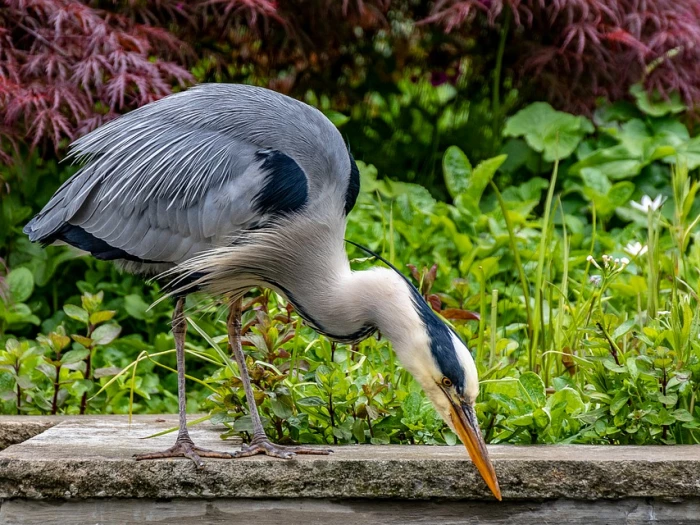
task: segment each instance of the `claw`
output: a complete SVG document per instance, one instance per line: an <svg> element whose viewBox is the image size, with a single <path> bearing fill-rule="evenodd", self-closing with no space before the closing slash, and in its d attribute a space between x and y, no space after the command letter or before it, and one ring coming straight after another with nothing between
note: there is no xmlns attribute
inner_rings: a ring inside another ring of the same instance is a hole
<svg viewBox="0 0 700 525"><path fill-rule="evenodd" d="M234 453L233 458L248 457L261 454L282 459L293 459L297 454L318 455L329 455L333 450L320 448L300 446L283 446L272 443L267 439L254 440L250 445L243 445L240 451Z"/></svg>
<svg viewBox="0 0 700 525"><path fill-rule="evenodd" d="M136 461L183 457L188 458L193 461L198 469L203 469L205 465L201 457L223 459L231 459L235 455L228 453L215 451L208 449L198 447L190 440L178 440L172 447L164 451L140 454L135 454L134 457Z"/></svg>

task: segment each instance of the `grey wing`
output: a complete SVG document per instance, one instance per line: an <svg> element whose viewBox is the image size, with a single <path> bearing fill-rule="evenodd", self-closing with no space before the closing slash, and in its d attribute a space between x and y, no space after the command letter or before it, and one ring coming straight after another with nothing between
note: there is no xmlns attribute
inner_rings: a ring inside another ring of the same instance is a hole
<svg viewBox="0 0 700 525"><path fill-rule="evenodd" d="M32 240L46 243L65 241L104 259L120 259L177 264L201 251L224 244L236 233L263 223L276 213L294 212L305 206L308 198L308 176L290 156L274 148L276 138L260 136L254 141L246 140L243 133L233 134L222 128L216 107L197 113L195 118L183 118L182 112L187 106L186 93L180 94L179 105L165 99L119 118L78 140L73 146L72 155L86 162L84 166L60 188L48 204L24 229ZM271 148L262 150L261 145L268 143Z"/></svg>

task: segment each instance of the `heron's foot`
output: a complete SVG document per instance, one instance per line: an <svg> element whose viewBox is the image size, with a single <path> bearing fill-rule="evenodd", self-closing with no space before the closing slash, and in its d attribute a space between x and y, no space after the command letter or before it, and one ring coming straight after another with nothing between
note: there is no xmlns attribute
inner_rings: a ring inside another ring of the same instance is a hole
<svg viewBox="0 0 700 525"><path fill-rule="evenodd" d="M232 459L234 455L224 452L215 451L199 447L194 444L190 438L178 439L174 445L165 451L133 455L137 461L183 457L191 459L195 463L196 467L200 469L204 468L204 463L201 457L221 459Z"/></svg>
<svg viewBox="0 0 700 525"><path fill-rule="evenodd" d="M261 454L282 459L291 459L297 454L320 455L328 455L332 453L332 450L319 447L293 446L285 446L272 443L267 437L254 438L250 445L243 445L240 451L234 453L234 458L248 457Z"/></svg>

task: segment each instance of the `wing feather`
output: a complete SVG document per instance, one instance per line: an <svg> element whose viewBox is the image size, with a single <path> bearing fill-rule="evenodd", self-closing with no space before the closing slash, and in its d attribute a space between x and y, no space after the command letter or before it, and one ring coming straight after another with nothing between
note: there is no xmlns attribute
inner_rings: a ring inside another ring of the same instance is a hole
<svg viewBox="0 0 700 525"><path fill-rule="evenodd" d="M49 203L25 228L31 240L45 242L57 241L66 224L75 226L108 243L112 253L124 252L148 262L178 263L200 251L224 244L239 232L262 224L276 213L298 211L312 199L328 191L345 192L350 178L350 157L340 135L332 124L316 109L272 91L247 86L207 84L170 96L118 118L79 139L72 145L70 157L84 164L82 168L58 190ZM278 183L295 191L271 191ZM293 193L294 200L279 203L287 197L286 193ZM278 200L273 206L267 202L269 195Z"/></svg>

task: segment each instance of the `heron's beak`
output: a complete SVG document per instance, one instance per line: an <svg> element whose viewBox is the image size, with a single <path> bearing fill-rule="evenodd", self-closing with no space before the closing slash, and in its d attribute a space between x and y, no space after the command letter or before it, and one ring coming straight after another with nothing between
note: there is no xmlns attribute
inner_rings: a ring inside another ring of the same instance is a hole
<svg viewBox="0 0 700 525"><path fill-rule="evenodd" d="M460 403L455 403L450 397L450 411L453 425L463 443L466 447L471 458L487 485L498 500L502 500L501 492L494 468L489 458L485 443L480 431L475 411L472 405Z"/></svg>

